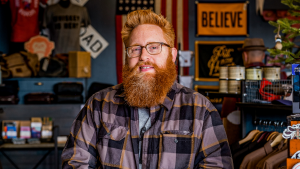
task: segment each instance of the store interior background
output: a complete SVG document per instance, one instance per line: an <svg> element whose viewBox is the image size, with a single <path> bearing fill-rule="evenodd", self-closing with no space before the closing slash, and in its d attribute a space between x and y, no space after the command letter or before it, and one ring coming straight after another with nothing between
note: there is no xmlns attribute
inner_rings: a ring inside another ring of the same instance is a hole
<svg viewBox="0 0 300 169"><path fill-rule="evenodd" d="M89 87L91 83L96 82L106 83L115 85L117 84L116 67L116 40L115 24L116 6L117 0L89 0L85 5L88 11L92 25L104 38L110 45L95 59L92 59L92 77L88 79L87 87ZM255 7L256 7L255 0L249 0L249 10L248 12L249 16L248 20L249 36L251 38L263 38L266 47L272 48L275 44L274 35L275 37L274 29L276 29L267 23L260 15L256 14ZM247 37L196 37L196 13L195 0L189 0L189 50L194 52L195 45L194 47L195 41L238 40L243 40ZM4 5L0 5L0 51L7 53L9 48L10 28L10 15L9 4ZM30 158L29 158L22 152L17 151L9 155L12 156L18 156L18 164L24 163L24 166L32 167L31 161L36 161L35 158L39 158L44 153L43 151L29 152ZM53 168L51 158L53 157L48 157L38 168ZM218 86L218 82L202 82L194 81L194 85L214 85ZM193 63L189 70L190 75L194 76L194 59ZM0 155L0 159L3 165L8 164L7 160ZM14 168L11 165L3 168L7 169ZM232 2L241 2L236 0L229 0ZM209 2L215 1L220 2L219 0L210 0ZM69 112L61 112L66 114ZM43 115L41 111L41 118ZM278 1L280 5L280 0Z"/></svg>
<svg viewBox="0 0 300 169"><path fill-rule="evenodd" d="M110 45L95 59L92 59L92 77L88 79L88 87L94 81L116 85L117 84L116 67L116 43L115 22L116 6L117 0L89 0L85 5L88 11L92 25ZM268 22L264 21L261 16L256 14L255 9L255 0L249 0L249 16L248 20L249 28L249 37L252 38L256 37L259 38L263 38L266 47L272 47L275 45L274 34L273 32L275 28L271 26ZM244 40L246 37L196 37L196 19L195 0L189 0L189 50L194 52L194 45L195 41L236 40ZM8 5L2 5L0 8L0 51L7 53L9 48L10 28L10 10L7 9ZM200 82L194 81L194 85L218 85L218 82ZM190 75L194 75L194 59L189 71ZM218 0L210 0L210 3L214 1L218 2ZM236 0L230 0L233 2L241 2Z"/></svg>

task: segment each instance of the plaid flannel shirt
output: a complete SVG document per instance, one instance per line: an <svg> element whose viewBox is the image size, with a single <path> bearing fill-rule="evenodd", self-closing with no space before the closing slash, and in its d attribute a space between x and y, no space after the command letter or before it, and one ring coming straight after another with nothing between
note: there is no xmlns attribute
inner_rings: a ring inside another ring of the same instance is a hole
<svg viewBox="0 0 300 169"><path fill-rule="evenodd" d="M198 93L177 83L174 83L163 104L155 106L150 108L151 128L144 133L142 149L142 168L147 169L176 169L199 168L233 168L232 158L227 138L222 122L218 113L214 106L205 97ZM112 169L116 168L131 169L137 169L139 166L139 137L138 133L139 127L138 108L127 106L123 93L123 85L120 84L113 87L102 90L96 93L90 98L73 123L69 137L62 154L62 161L63 169L70 168L99 168Z"/></svg>

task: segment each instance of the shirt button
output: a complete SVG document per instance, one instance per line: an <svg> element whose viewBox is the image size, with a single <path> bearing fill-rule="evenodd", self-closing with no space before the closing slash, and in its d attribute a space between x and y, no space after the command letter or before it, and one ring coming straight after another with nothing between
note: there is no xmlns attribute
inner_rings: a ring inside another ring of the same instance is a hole
<svg viewBox="0 0 300 169"><path fill-rule="evenodd" d="M178 143L178 140L176 139L173 141L176 143Z"/></svg>

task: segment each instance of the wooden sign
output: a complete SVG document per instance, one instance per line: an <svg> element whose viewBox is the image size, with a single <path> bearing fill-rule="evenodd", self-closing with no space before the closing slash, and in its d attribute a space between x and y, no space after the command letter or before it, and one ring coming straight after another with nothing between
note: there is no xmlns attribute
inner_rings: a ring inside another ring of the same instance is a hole
<svg viewBox="0 0 300 169"><path fill-rule="evenodd" d="M248 25L247 2L228 3L224 2L214 3L206 3L196 2L197 8L197 36L248 36Z"/></svg>
<svg viewBox="0 0 300 169"><path fill-rule="evenodd" d="M214 104L221 104L223 101L223 97L216 97L207 95L207 93L212 92L219 92L219 86L215 86L209 85L211 86L199 85L195 85L194 90L198 92L204 96L208 99L209 99L210 102Z"/></svg>
<svg viewBox="0 0 300 169"><path fill-rule="evenodd" d="M29 52L32 53L37 54L40 61L43 57L48 57L51 53L54 48L54 42L50 41L49 40L48 38L43 36L38 35L33 37L32 36L29 41L24 44L25 49Z"/></svg>
<svg viewBox="0 0 300 169"><path fill-rule="evenodd" d="M219 66L233 66L238 65L243 66L242 53L242 52L237 50L237 48L241 48L244 42L245 41L196 41L195 44L195 80L198 81L219 81L220 70Z"/></svg>

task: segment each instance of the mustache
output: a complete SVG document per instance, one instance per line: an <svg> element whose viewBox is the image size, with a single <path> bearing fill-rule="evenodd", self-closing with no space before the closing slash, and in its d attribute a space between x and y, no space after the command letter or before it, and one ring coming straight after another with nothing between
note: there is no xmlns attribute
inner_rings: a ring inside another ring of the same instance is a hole
<svg viewBox="0 0 300 169"><path fill-rule="evenodd" d="M141 61L137 63L134 67L129 70L133 71L139 69L140 66L145 65L153 66L156 70L158 67L156 64L149 61L143 62L145 61Z"/></svg>

